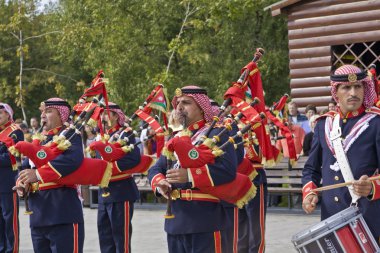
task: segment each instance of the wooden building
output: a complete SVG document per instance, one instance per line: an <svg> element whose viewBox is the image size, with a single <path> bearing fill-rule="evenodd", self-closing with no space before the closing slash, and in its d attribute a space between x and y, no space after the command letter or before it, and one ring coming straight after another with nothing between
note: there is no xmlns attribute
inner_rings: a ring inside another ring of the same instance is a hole
<svg viewBox="0 0 380 253"><path fill-rule="evenodd" d="M326 107L331 98L329 77L330 73L343 64L353 64L367 71L371 64L376 64L378 75L380 70L380 0L282 0L264 9L270 10L273 16L283 14L287 16L288 20L289 60L291 97L301 108L309 104L315 104L321 109Z"/></svg>

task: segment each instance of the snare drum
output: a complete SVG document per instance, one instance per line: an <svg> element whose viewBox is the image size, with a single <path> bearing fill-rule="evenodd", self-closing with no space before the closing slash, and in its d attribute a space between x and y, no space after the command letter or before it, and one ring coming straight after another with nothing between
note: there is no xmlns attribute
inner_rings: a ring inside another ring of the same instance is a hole
<svg viewBox="0 0 380 253"><path fill-rule="evenodd" d="M354 206L352 206L307 229L293 236L292 241L298 251L305 253L330 252L343 253L371 253L380 252L380 249L363 218L358 208Z"/></svg>

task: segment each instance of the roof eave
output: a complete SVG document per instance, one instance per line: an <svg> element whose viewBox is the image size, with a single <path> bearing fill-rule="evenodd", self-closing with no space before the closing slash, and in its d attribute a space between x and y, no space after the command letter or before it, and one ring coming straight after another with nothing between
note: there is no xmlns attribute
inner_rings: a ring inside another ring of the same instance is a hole
<svg viewBox="0 0 380 253"><path fill-rule="evenodd" d="M283 9L289 6L299 2L303 0L283 0L281 1L280 1L264 8L264 12L265 11L269 9L271 10L271 12L272 16L276 16L282 13L282 9Z"/></svg>

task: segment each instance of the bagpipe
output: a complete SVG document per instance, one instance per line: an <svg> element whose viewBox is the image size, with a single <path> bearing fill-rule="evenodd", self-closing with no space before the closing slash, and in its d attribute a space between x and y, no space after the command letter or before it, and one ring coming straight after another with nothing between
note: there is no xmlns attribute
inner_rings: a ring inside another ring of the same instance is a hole
<svg viewBox="0 0 380 253"><path fill-rule="evenodd" d="M278 141L276 140L286 139L286 144L288 148L289 154L289 161L292 166L296 165L297 159L297 154L295 149L294 138L288 126L287 116L286 112L285 112L287 108L285 108L287 100L289 96L288 94L284 94L280 99L280 100L275 103L269 108L265 110L266 117L270 121L269 125L269 129L271 136L271 140Z"/></svg>
<svg viewBox="0 0 380 253"><path fill-rule="evenodd" d="M141 159L139 164L133 168L124 171L120 171L117 165L117 161L130 152L142 142L149 139L155 138L157 143L157 156L159 156L164 145L164 131L159 122L159 118L156 116L150 116L150 105L156 100L158 96L165 96L163 90L164 86L160 84L155 87L141 106L128 118L128 122L112 135L112 137L106 136L100 140L90 144L87 150L93 155L96 151L101 156L103 160L108 161L112 166L112 175L131 175L135 173L144 173L149 169L153 162L153 157L146 155L141 155ZM145 140L133 144L129 144L129 140L134 136L137 136L139 131L133 130L129 125L135 118L139 118L144 122L140 128L140 132L145 129L152 129L154 133L147 136Z"/></svg>
<svg viewBox="0 0 380 253"><path fill-rule="evenodd" d="M69 116L69 120L62 126L59 132L55 135L51 141L44 143L46 137L39 132L33 136L33 141L30 143L24 141L20 141L8 149L13 155L18 156L23 155L29 158L34 165L38 170L47 172L51 170L49 163L68 149L71 145L71 141L76 135L80 135L83 127L92 119L98 120L100 114L104 108L104 105L101 101L104 95L101 94L96 97L91 97L91 102L80 101L82 110L72 110ZM84 158L79 168L70 174L47 183L52 183L58 185L73 185L77 184L86 185L98 185L103 188L107 186L111 177L112 168L107 162L99 159ZM35 191L39 189L40 184L37 182L36 184L32 184L31 190ZM96 78L97 82L104 76L99 74ZM76 115L76 119L73 123L72 120ZM95 112L97 115L93 116Z"/></svg>
<svg viewBox="0 0 380 253"><path fill-rule="evenodd" d="M212 122L203 135L192 145L191 132L188 130L183 130L177 135L167 142L163 153L167 158L169 164L178 159L179 163L182 168L196 168L201 167L207 164L213 164L217 158L223 155L225 148L229 145L240 145L245 142L236 143L236 140L241 137L247 132L260 126L265 114L259 113L253 108L260 100L256 99L250 104L244 101L244 95L246 88L248 76L250 75L249 69L244 69L241 74L240 78L228 90L225 94L225 100L219 110L218 115L214 116ZM228 183L221 185L209 187L197 187L202 192L211 195L226 202L234 204L241 208L251 199L256 195L256 189L251 180L247 175L237 173L235 179ZM234 135L229 137L225 143L220 144L221 136L227 131L231 130L231 122L221 127L221 131L216 136L208 137L219 121L222 115L230 104L240 111L234 118L235 125L242 120L246 125ZM171 211L171 201L178 199L180 190L174 189L169 192L169 196L167 212L165 218L173 218ZM264 52L263 49L258 49L252 61L254 64L258 61ZM192 152L197 154L196 158L188 156Z"/></svg>

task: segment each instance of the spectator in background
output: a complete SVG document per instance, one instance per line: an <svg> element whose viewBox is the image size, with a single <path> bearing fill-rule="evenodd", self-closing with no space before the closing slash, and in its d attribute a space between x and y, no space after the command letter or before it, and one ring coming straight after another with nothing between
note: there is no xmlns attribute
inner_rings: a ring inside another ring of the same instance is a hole
<svg viewBox="0 0 380 253"><path fill-rule="evenodd" d="M38 130L40 126L39 127L39 122L36 117L32 117L30 120L30 132L33 134L35 134Z"/></svg>
<svg viewBox="0 0 380 253"><path fill-rule="evenodd" d="M82 136L84 156L90 158L91 158L91 156L90 152L88 152L86 148L93 142L96 141L97 133L96 128L93 127L88 125L85 125ZM91 203L90 202L90 193L89 186L87 185L81 185L80 188L81 195L81 199L83 206L89 207Z"/></svg>
<svg viewBox="0 0 380 253"><path fill-rule="evenodd" d="M23 133L24 135L24 140L30 142L32 141L32 136L29 130L27 125L25 123L21 123L20 122L19 127Z"/></svg>
<svg viewBox="0 0 380 253"><path fill-rule="evenodd" d="M305 114L308 120L310 121L311 116L316 115L317 113L317 109L315 105L314 104L310 104L306 106L305 110Z"/></svg>
<svg viewBox="0 0 380 253"><path fill-rule="evenodd" d="M156 142L154 137L150 138L149 137L150 135L154 135L155 133L155 131L153 129L149 128L146 131L146 135L144 136L143 143L143 148L144 152L143 152L145 155L156 156Z"/></svg>
<svg viewBox="0 0 380 253"><path fill-rule="evenodd" d="M294 122L289 122L289 129L293 136L294 144L295 144L296 154L299 155L302 153L302 145L304 141L305 135L305 131L298 125L292 123ZM289 157L289 153L286 139L284 138L285 139L278 140L276 144L276 148L283 152L283 156L285 157Z"/></svg>
<svg viewBox="0 0 380 253"><path fill-rule="evenodd" d="M93 126L85 125L83 135L83 142L85 153L85 157L91 157L91 155L86 150L86 149L90 144L96 140L96 133L97 135L95 128L91 127Z"/></svg>
<svg viewBox="0 0 380 253"><path fill-rule="evenodd" d="M310 132L310 129L308 125L308 118L304 115L299 113L297 104L293 101L290 101L288 105L289 117L288 115L289 122L291 122L294 124L292 125L297 125L304 129L304 132Z"/></svg>
<svg viewBox="0 0 380 253"><path fill-rule="evenodd" d="M336 109L337 103L333 100L331 100L328 105L328 111L336 111Z"/></svg>
<svg viewBox="0 0 380 253"><path fill-rule="evenodd" d="M303 143L303 154L304 156L308 156L311 148L312 141L314 134L314 130L316 123L317 118L318 120L319 115L314 115L309 118L309 122L311 131L305 135L305 137Z"/></svg>
<svg viewBox="0 0 380 253"><path fill-rule="evenodd" d="M307 122L305 121L302 122L301 126L304 130L306 135L307 134L311 132L310 125L310 119L312 116L317 114L317 109L315 105L314 104L310 104L306 106L305 110L305 114L308 120Z"/></svg>

